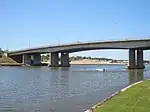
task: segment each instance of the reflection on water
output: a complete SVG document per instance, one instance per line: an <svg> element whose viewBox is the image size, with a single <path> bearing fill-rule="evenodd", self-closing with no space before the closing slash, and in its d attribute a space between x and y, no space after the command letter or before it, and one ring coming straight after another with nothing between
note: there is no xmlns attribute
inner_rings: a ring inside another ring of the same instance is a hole
<svg viewBox="0 0 150 112"><path fill-rule="evenodd" d="M59 68L37 67L0 67L0 112L6 112L10 111L19 112L82 112L84 111L96 103L102 100L110 95L115 92L125 87L130 84L150 77L150 66L146 66L146 71L142 70L126 70L123 65L75 65L70 68ZM97 69L106 69L106 71L97 71Z"/></svg>
<svg viewBox="0 0 150 112"><path fill-rule="evenodd" d="M135 82L143 80L144 77L143 72L144 74L144 70L140 69L141 70L135 70L137 69L133 70L128 70L129 78L129 85L135 83Z"/></svg>
<svg viewBox="0 0 150 112"><path fill-rule="evenodd" d="M62 98L66 98L68 96L69 92L69 77L70 75L69 68L59 68L55 69L57 68L53 69L52 67L51 72L52 74L50 80L51 78L51 82L50 83L53 88L52 89L54 93L54 90L56 94L59 94L59 97ZM58 72L56 72L57 69ZM64 92L61 92L62 91Z"/></svg>

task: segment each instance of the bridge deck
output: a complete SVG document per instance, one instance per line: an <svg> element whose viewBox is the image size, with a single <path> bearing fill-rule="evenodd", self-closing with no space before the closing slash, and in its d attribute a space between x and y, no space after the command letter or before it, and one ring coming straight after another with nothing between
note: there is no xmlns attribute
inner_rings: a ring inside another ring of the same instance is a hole
<svg viewBox="0 0 150 112"><path fill-rule="evenodd" d="M57 52L75 52L87 50L104 49L127 49L134 48L149 49L150 47L150 39L139 39L137 40L121 40L117 41L119 40L109 41L102 41L86 42L80 42L72 43L57 45L50 45L39 47L31 48L20 50L12 51L7 54L12 55L14 55L32 53L40 53Z"/></svg>

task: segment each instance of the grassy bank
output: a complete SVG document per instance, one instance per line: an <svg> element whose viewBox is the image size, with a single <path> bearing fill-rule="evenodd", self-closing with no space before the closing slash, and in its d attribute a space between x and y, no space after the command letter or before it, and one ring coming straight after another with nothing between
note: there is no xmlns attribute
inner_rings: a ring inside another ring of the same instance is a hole
<svg viewBox="0 0 150 112"><path fill-rule="evenodd" d="M96 112L150 112L150 80L147 80L134 86L130 88L123 92L121 92L117 95L93 111Z"/></svg>

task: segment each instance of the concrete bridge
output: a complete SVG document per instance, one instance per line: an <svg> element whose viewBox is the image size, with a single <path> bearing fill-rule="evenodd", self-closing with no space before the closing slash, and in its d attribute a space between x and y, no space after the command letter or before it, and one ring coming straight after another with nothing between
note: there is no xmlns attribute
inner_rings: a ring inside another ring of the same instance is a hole
<svg viewBox="0 0 150 112"><path fill-rule="evenodd" d="M138 40L130 40L112 41L105 41L87 42L80 42L68 44L56 45L40 47L36 48L24 49L25 50L12 51L8 53L8 56L20 63L29 64L40 64L41 62L41 55L39 54L50 53L51 53L51 57L50 62L52 67L56 67L60 66L64 67L68 67L70 66L69 61L69 53L77 52L82 51L90 50L107 49L128 49L129 51L129 61L128 68L131 69L142 69L144 68L143 61L143 50L149 50L150 48L150 39L140 39ZM61 55L60 60L59 57L59 52ZM59 59L61 63L60 65L59 63Z"/></svg>

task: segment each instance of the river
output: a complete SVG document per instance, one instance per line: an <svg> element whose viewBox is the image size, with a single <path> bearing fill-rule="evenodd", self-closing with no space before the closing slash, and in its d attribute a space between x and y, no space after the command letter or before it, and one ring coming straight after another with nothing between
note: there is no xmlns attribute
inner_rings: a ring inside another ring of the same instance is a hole
<svg viewBox="0 0 150 112"><path fill-rule="evenodd" d="M115 92L125 87L126 86L139 80L150 78L150 65L146 65L146 69L144 71L140 70L126 70L124 65L73 65L69 68L59 68L37 67L0 67L0 112L83 112L96 103L102 100L110 95ZM98 70L100 69L105 69L104 72Z"/></svg>

